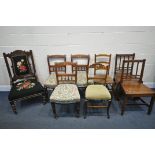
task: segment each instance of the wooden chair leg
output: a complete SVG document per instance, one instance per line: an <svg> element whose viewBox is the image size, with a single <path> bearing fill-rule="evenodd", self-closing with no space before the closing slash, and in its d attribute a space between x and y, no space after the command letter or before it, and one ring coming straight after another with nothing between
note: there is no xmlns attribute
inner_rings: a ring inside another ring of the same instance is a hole
<svg viewBox="0 0 155 155"><path fill-rule="evenodd" d="M76 110L76 117L80 117L80 102L78 102L75 104Z"/></svg>
<svg viewBox="0 0 155 155"><path fill-rule="evenodd" d="M53 112L54 118L57 118L57 116L55 104L54 102L51 102L51 104Z"/></svg>
<svg viewBox="0 0 155 155"><path fill-rule="evenodd" d="M87 115L87 105L88 103L87 102L89 101L85 101L84 104L83 113L84 111L84 119L86 119Z"/></svg>
<svg viewBox="0 0 155 155"><path fill-rule="evenodd" d="M125 108L128 102L128 97L126 95L123 103L121 107L121 115L123 115L125 110Z"/></svg>
<svg viewBox="0 0 155 155"><path fill-rule="evenodd" d="M15 102L14 101L10 101L10 104L14 113L17 114Z"/></svg>
<svg viewBox="0 0 155 155"><path fill-rule="evenodd" d="M110 101L108 101L107 113L107 117L109 120L110 116L109 111L111 103L111 99Z"/></svg>
<svg viewBox="0 0 155 155"><path fill-rule="evenodd" d="M149 105L147 114L150 115L153 107L154 101L154 96L151 97L150 105Z"/></svg>

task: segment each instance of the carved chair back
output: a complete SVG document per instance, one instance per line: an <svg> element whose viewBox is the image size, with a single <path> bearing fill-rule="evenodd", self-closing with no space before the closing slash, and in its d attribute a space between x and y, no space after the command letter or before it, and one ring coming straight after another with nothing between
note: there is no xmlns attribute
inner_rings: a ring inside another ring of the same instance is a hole
<svg viewBox="0 0 155 155"><path fill-rule="evenodd" d="M106 85L106 82L109 69L109 66L98 63L96 63L91 65L90 64L89 69L88 80L93 80L95 84L96 83L101 83ZM103 72L103 74L99 74L98 76L98 74L94 74L95 72L93 70L102 70ZM92 70L92 73L91 71Z"/></svg>
<svg viewBox="0 0 155 155"><path fill-rule="evenodd" d="M77 64L72 62L63 62L61 63L57 63L55 64L56 72L57 83L60 84L69 83L76 84L77 82ZM61 72L60 68L64 68L63 67L67 69L68 67L68 70L64 73ZM74 72L72 69L74 66Z"/></svg>
<svg viewBox="0 0 155 155"><path fill-rule="evenodd" d="M7 68L10 79L10 84L12 85L16 80L28 78L33 78L37 79L36 75L36 71L33 57L32 50L28 51L27 51L18 50L14 51L10 53L6 54L7 53L3 53L4 58Z"/></svg>

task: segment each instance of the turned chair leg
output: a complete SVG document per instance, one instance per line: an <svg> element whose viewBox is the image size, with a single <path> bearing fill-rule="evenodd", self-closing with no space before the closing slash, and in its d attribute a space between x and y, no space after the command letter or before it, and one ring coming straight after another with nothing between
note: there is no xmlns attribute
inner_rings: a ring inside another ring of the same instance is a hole
<svg viewBox="0 0 155 155"><path fill-rule="evenodd" d="M17 114L15 102L14 101L10 101L10 104L14 113Z"/></svg>
<svg viewBox="0 0 155 155"><path fill-rule="evenodd" d="M52 110L53 110L53 114L55 119L57 118L56 107L54 102L51 102Z"/></svg>

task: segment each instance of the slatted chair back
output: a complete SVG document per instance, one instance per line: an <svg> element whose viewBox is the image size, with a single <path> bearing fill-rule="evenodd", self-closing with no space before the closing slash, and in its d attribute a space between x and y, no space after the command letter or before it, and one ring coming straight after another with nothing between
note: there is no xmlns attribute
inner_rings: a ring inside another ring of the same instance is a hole
<svg viewBox="0 0 155 155"><path fill-rule="evenodd" d="M66 55L48 55L47 58L48 66L49 70L49 74L52 74L50 73L55 72L55 63L62 62L66 62ZM66 68L64 67L60 67L59 70L63 72L66 72Z"/></svg>
<svg viewBox="0 0 155 155"><path fill-rule="evenodd" d="M67 83L76 84L77 82L77 64L72 62L64 62L60 63L57 63L55 64L56 72L57 83L59 84L63 84ZM67 70L68 67L68 71L67 71L64 73L63 74L60 70L60 68L63 68L64 66ZM73 72L72 69L74 66L75 70Z"/></svg>
<svg viewBox="0 0 155 155"><path fill-rule="evenodd" d="M90 56L89 55L79 54L74 54L76 55L71 55L71 62L76 63L77 63L77 71L88 71L89 62L90 60ZM72 70L73 71L76 69L73 67Z"/></svg>
<svg viewBox="0 0 155 155"><path fill-rule="evenodd" d="M36 75L36 71L33 57L32 50L28 51L16 50L12 52L7 54L5 53L3 53L4 58L7 68L10 79L10 84L13 85L13 83L17 80L21 79L32 78L37 79Z"/></svg>
<svg viewBox="0 0 155 155"><path fill-rule="evenodd" d="M131 54L116 54L115 61L114 78L116 75L116 74L121 72L122 70L123 61L126 60L134 60L135 56L135 53ZM131 67L132 69L132 66Z"/></svg>
<svg viewBox="0 0 155 155"><path fill-rule="evenodd" d="M96 63L89 66L89 68L88 81L91 80L95 81L93 82L96 83L101 83L106 85L107 78L109 69L109 66L98 63ZM93 70L99 70L103 71L103 74L98 74L100 75L96 74L92 74L95 73Z"/></svg>
<svg viewBox="0 0 155 155"><path fill-rule="evenodd" d="M123 62L122 69L121 78L120 82L127 81L132 81L130 80L134 81L135 80L142 83L143 81L142 82L144 70L146 60L144 59L142 60L124 60Z"/></svg>
<svg viewBox="0 0 155 155"><path fill-rule="evenodd" d="M95 54L95 56L94 60L95 58L94 62L96 63L100 63L106 66L109 66L109 69L110 71L111 58L111 54ZM97 69L96 71L95 69L95 75L96 73ZM108 75L109 73L109 72L108 70Z"/></svg>

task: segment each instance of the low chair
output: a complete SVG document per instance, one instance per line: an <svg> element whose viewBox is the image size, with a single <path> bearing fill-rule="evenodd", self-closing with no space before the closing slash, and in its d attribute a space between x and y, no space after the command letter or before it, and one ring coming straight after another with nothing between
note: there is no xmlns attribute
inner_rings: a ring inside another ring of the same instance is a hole
<svg viewBox="0 0 155 155"><path fill-rule="evenodd" d="M7 68L9 74L10 80L11 90L10 90L8 98L10 102L13 112L17 114L16 106L16 102L21 100L25 100L30 98L38 96L42 96L44 104L47 100L47 93L46 91L37 79L35 66L32 51L27 51L17 50L7 54L5 53L3 53L3 54Z"/></svg>
<svg viewBox="0 0 155 155"><path fill-rule="evenodd" d="M47 58L49 72L49 76L45 82L44 85L45 88L53 89L57 86L57 82L55 70L55 63L62 62L66 62L66 55L48 55ZM61 71L65 73L66 72L66 68L63 67L58 69L62 70Z"/></svg>
<svg viewBox="0 0 155 155"><path fill-rule="evenodd" d="M144 105L148 107L148 111L147 114L149 114L151 113L154 102L155 95L155 91L151 89L145 85L143 83L143 76L145 64L145 59L141 60L125 60L123 61L121 77L120 82L121 88L123 92L124 96L124 100L122 104L121 105L121 115L123 115L125 110L125 107L128 105ZM131 99L132 99L135 101L139 100L142 102L140 103L136 103L128 104L128 100ZM142 98L140 97L151 97L150 103L148 103Z"/></svg>
<svg viewBox="0 0 155 155"><path fill-rule="evenodd" d="M53 111L54 117L57 118L58 116L57 112L56 111L56 104L66 105L75 103L75 106L77 117L79 117L80 107L80 96L77 85L76 86L77 82L77 64L75 63L69 62L65 62L63 63L59 63L55 65L56 69L56 77L58 85L56 87L52 93L51 97L50 95L50 100ZM66 71L66 73L61 73L59 69L63 67L65 67L71 70L67 71L69 72ZM72 72L72 67L76 68L75 69L74 72ZM69 67L70 65L70 68Z"/></svg>
<svg viewBox="0 0 155 155"><path fill-rule="evenodd" d="M105 66L99 63L97 63L89 66L89 70L91 69L95 70L96 69L101 69L103 71L104 69L105 73L106 71L105 76L100 77L102 76L93 75L94 73L94 71L91 72L93 73L90 77L88 74L88 81L91 80L93 80L93 84L88 85L85 92L85 96L84 111L84 118L88 117L87 116L87 109L90 108L107 108L107 118L110 118L109 111L109 110L111 103L111 99L112 99L111 95L109 91L106 87L106 81L109 68L108 66ZM101 101L101 104L103 105L98 105L98 103L94 104L96 105L92 105L89 103L93 101ZM102 84L97 84L101 81L102 79Z"/></svg>
<svg viewBox="0 0 155 155"><path fill-rule="evenodd" d="M90 59L90 56L89 55L77 54L75 55L71 55L71 60L73 63L77 63L77 69L76 67L77 71L77 86L80 87L85 88L87 86L88 70L89 63ZM72 69L73 73L75 70L74 66Z"/></svg>

